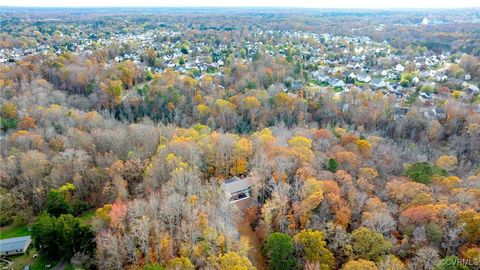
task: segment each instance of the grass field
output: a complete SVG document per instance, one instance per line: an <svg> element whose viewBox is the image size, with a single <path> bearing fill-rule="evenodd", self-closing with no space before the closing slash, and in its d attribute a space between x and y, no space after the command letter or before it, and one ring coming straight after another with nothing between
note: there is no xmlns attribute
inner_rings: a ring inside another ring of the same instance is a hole
<svg viewBox="0 0 480 270"><path fill-rule="evenodd" d="M4 239L16 237L26 236L31 234L27 226L23 225L19 226L16 226L12 224L13 225L3 226L5 227L0 227L0 239Z"/></svg>
<svg viewBox="0 0 480 270"><path fill-rule="evenodd" d="M7 258L13 262L12 266L14 270L19 270L24 269L25 265L30 265L30 269L33 270L43 270L47 269L52 268L59 262L57 261L50 261L45 258L40 256L36 256L36 258L32 258L37 252L33 246L30 246L30 247L25 254L12 256ZM48 268L47 265L51 265Z"/></svg>
<svg viewBox="0 0 480 270"><path fill-rule="evenodd" d="M78 218L82 223L86 224L90 224L94 217L95 217L96 209L91 210L87 211L82 214L78 216Z"/></svg>

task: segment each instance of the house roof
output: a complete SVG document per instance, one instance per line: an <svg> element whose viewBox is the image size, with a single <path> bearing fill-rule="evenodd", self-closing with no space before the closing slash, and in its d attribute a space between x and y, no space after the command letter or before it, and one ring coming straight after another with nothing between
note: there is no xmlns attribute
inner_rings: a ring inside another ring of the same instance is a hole
<svg viewBox="0 0 480 270"><path fill-rule="evenodd" d="M378 85L384 83L384 81L380 79L376 78L372 80L371 83L371 84Z"/></svg>
<svg viewBox="0 0 480 270"><path fill-rule="evenodd" d="M222 183L221 187L224 191L229 193L231 194L239 191L244 190L252 186L253 184L253 178L249 177L247 177L243 179L241 179L237 177L233 177L227 180L226 180Z"/></svg>
<svg viewBox="0 0 480 270"><path fill-rule="evenodd" d="M23 250L27 248L31 241L31 236L25 236L23 237L10 238L6 239L0 240L0 252L4 252L14 250Z"/></svg>

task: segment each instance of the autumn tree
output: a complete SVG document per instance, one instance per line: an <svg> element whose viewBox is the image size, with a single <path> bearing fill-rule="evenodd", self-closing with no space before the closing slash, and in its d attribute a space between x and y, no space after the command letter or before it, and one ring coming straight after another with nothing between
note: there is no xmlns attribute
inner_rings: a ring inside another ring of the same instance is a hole
<svg viewBox="0 0 480 270"><path fill-rule="evenodd" d="M192 263L189 258L185 257L178 257L169 261L167 265L167 269L172 270L191 270L195 269L194 265Z"/></svg>
<svg viewBox="0 0 480 270"><path fill-rule="evenodd" d="M351 260L346 263L342 268L342 270L377 270L377 268L374 262L366 260L360 259L358 260Z"/></svg>
<svg viewBox="0 0 480 270"><path fill-rule="evenodd" d="M228 252L228 253L221 255L215 259L219 270L253 270L254 268L248 258L240 255L235 252Z"/></svg>
<svg viewBox="0 0 480 270"><path fill-rule="evenodd" d="M334 269L335 262L333 254L326 248L326 243L324 233L320 231L314 231L310 229L306 229L308 230L303 230L294 236L294 240L297 246L298 251L299 255L304 256L306 262L316 262L320 264L321 269Z"/></svg>
<svg viewBox="0 0 480 270"><path fill-rule="evenodd" d="M458 163L458 161L456 157L447 155L443 155L438 158L435 163L437 166L448 171L450 171L454 170Z"/></svg>
<svg viewBox="0 0 480 270"><path fill-rule="evenodd" d="M16 105L12 102L7 102L1 106L0 113L0 128L6 130L17 127L18 122L16 118L17 118L17 109Z"/></svg>
<svg viewBox="0 0 480 270"><path fill-rule="evenodd" d="M389 252L392 246L392 245L389 241L384 239L384 237L380 233L374 232L364 227L362 227L357 229L352 232L353 242L353 249L357 256L363 259L376 260L381 256Z"/></svg>

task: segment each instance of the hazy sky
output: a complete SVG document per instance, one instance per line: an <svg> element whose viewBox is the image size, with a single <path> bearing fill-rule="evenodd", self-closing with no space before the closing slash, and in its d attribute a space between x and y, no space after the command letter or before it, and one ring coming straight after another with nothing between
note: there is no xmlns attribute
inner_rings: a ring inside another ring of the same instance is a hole
<svg viewBox="0 0 480 270"><path fill-rule="evenodd" d="M134 6L138 7L147 6L163 7L161 6L176 7L196 7L200 6L205 7L219 6L226 7L237 7L241 6L252 7L301 7L324 8L442 8L465 7L480 7L480 0L399 0L395 1L391 0L222 0L125 0L0 0L0 6L26 6L49 7L97 7L101 6L105 7L109 6L122 7Z"/></svg>

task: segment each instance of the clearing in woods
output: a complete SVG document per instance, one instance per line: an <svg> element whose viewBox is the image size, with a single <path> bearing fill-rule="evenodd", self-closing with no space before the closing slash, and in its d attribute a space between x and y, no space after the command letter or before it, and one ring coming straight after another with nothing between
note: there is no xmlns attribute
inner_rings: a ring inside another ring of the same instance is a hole
<svg viewBox="0 0 480 270"><path fill-rule="evenodd" d="M257 270L262 270L266 269L265 260L261 252L261 242L258 238L257 234L253 230L250 225L246 221L245 223L248 206L249 208L253 203L250 197L247 199L243 200L236 203L235 204L241 214L237 217L236 223L237 229L241 237L248 239L250 247L251 248L249 252L248 256Z"/></svg>

